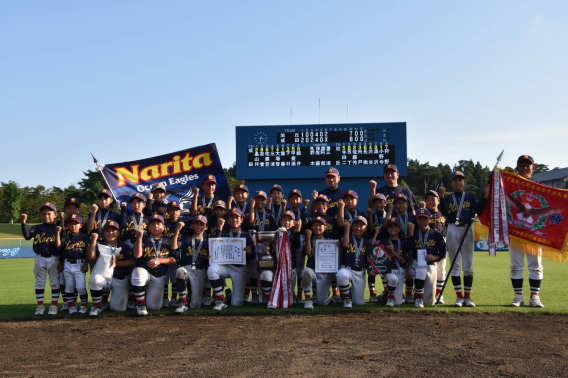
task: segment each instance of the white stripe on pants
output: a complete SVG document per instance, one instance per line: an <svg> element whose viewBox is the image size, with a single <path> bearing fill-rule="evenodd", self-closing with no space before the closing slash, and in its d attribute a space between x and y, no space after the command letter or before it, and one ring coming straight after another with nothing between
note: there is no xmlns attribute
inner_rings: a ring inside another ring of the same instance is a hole
<svg viewBox="0 0 568 378"><path fill-rule="evenodd" d="M337 280L339 286L347 286L351 281L351 291L352 303L356 305L364 305L365 301L364 297L366 282L366 274L365 270L359 271L352 270L346 266L342 266L339 270L336 276Z"/></svg>
<svg viewBox="0 0 568 378"><path fill-rule="evenodd" d="M44 257L36 255L34 263L35 288L38 289L44 289L45 287L47 277L49 274L50 285L51 289L60 289L59 279L59 275L57 267L59 262L59 257Z"/></svg>
<svg viewBox="0 0 568 378"><path fill-rule="evenodd" d="M465 238L462 248L461 247L460 255L451 271L451 276L460 276L462 269L464 273L464 276L473 276L473 263L474 249L473 230L470 226L468 232ZM467 228L469 227L458 227L454 224L449 224L447 231L447 248L449 253L450 261L451 262L456 254L461 240L464 235Z"/></svg>
<svg viewBox="0 0 568 378"><path fill-rule="evenodd" d="M537 256L516 249L509 246L510 262L511 260L510 271L510 278L515 279L523 279L524 265L524 259L526 254L527 263L529 274L529 279L539 280L543 280L542 252L539 248L539 255Z"/></svg>
<svg viewBox="0 0 568 378"><path fill-rule="evenodd" d="M164 277L156 277L152 275L145 269L141 267L135 267L132 273L131 281L133 286L141 286L145 287L145 291L146 305L149 310L160 310L162 306L163 298Z"/></svg>

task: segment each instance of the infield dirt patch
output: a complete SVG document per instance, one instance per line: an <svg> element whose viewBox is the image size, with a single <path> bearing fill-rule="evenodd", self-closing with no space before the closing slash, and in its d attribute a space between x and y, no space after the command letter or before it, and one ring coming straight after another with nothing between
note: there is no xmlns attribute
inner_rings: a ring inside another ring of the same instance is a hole
<svg viewBox="0 0 568 378"><path fill-rule="evenodd" d="M352 375L407 376L429 375L448 376L564 376L568 374L568 316L505 315L397 313L383 312L374 314L323 315L305 316L153 316L146 318L113 318L16 322L0 323L2 341L0 367L2 376L180 376L184 375L213 376L348 376Z"/></svg>

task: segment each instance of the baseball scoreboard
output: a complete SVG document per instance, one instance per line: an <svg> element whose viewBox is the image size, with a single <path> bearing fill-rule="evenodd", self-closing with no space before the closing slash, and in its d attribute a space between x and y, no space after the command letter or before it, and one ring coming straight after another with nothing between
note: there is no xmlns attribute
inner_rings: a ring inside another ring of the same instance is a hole
<svg viewBox="0 0 568 378"><path fill-rule="evenodd" d="M363 124L331 124L272 126L237 126L236 132L237 178L246 180L273 179L321 178L325 168L332 166L340 170L342 178L355 178L380 177L384 166L388 164L397 164L401 176L406 175L406 123L365 123Z"/></svg>

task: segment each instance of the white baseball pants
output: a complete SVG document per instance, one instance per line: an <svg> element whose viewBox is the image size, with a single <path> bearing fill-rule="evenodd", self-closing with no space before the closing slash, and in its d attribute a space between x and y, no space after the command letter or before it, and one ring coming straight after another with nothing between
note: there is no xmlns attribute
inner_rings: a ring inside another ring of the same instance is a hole
<svg viewBox="0 0 568 378"><path fill-rule="evenodd" d="M318 305L328 305L330 302L330 295L331 281L335 274L331 273L317 273L312 269L307 267L302 270L301 277L301 286L305 293L312 290L312 283L314 279L316 282L316 300Z"/></svg>
<svg viewBox="0 0 568 378"><path fill-rule="evenodd" d="M525 262L525 255L529 272L529 279L538 280L543 280L542 254L540 250L538 256L537 256L518 250L509 246L509 252L511 264L510 267L510 279L523 279L523 275Z"/></svg>
<svg viewBox="0 0 568 378"><path fill-rule="evenodd" d="M141 267L135 267L132 272L131 281L133 286L141 286L145 287L145 297L148 310L161 310L163 299L163 289L165 277L156 277L152 275L145 269Z"/></svg>
<svg viewBox="0 0 568 378"><path fill-rule="evenodd" d="M365 295L366 278L366 274L365 270L359 271L352 270L348 267L342 266L339 270L336 276L337 280L339 286L348 286L351 281L351 291L352 303L356 305L365 305L364 293Z"/></svg>
<svg viewBox="0 0 568 378"><path fill-rule="evenodd" d="M473 276L473 270L474 243L473 234L473 230L470 226L469 229L460 252L460 255L450 273L453 276L461 276L461 270L463 270L465 276ZM467 227L458 227L454 224L449 224L447 231L447 248L449 253L450 261L453 261L455 255L456 255L460 242L466 231Z"/></svg>
<svg viewBox="0 0 568 378"><path fill-rule="evenodd" d="M195 309L200 308L202 299L203 291L206 279L206 271L203 269L196 269L192 270L190 266L185 266L177 269L175 274L175 278L182 279L190 283L191 291L191 295L190 308Z"/></svg>
<svg viewBox="0 0 568 378"><path fill-rule="evenodd" d="M246 282L246 265L240 266L229 265L211 264L207 271L207 276L210 282L211 281L230 278L232 281L233 293L231 297L231 306L242 306L243 302Z"/></svg>

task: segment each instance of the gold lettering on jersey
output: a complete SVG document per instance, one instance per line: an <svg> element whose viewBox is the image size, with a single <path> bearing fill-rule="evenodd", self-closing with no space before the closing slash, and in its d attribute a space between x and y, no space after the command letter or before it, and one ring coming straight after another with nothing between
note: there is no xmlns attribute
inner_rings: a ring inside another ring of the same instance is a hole
<svg viewBox="0 0 568 378"><path fill-rule="evenodd" d="M355 253L356 251L356 246L350 243L346 250L346 253ZM363 246L361 251L362 253L366 253L366 246Z"/></svg>
<svg viewBox="0 0 568 378"><path fill-rule="evenodd" d="M427 247L435 247L436 245L436 240L432 239L431 239L427 241L426 246ZM416 239L415 244L416 249L422 249L421 245L419 240L417 240Z"/></svg>
<svg viewBox="0 0 568 378"><path fill-rule="evenodd" d="M69 250L77 248L84 248L86 247L86 243L84 241L80 241L76 243L71 243L69 240L66 244L66 250Z"/></svg>
<svg viewBox="0 0 568 378"><path fill-rule="evenodd" d="M152 258L156 257L156 255L154 247L145 247L143 251L142 258ZM169 252L170 252L168 248L162 248L160 252L160 257L162 258L166 258L169 256Z"/></svg>
<svg viewBox="0 0 568 378"><path fill-rule="evenodd" d="M33 244L52 243L54 243L55 237L55 235L48 237L47 237L45 233L43 233L41 234L35 235L34 239Z"/></svg>
<svg viewBox="0 0 568 378"><path fill-rule="evenodd" d="M190 257L193 256L193 251L191 246L188 246L187 249L186 256ZM208 255L208 251L206 249L202 248L200 251L200 255L207 257Z"/></svg>

